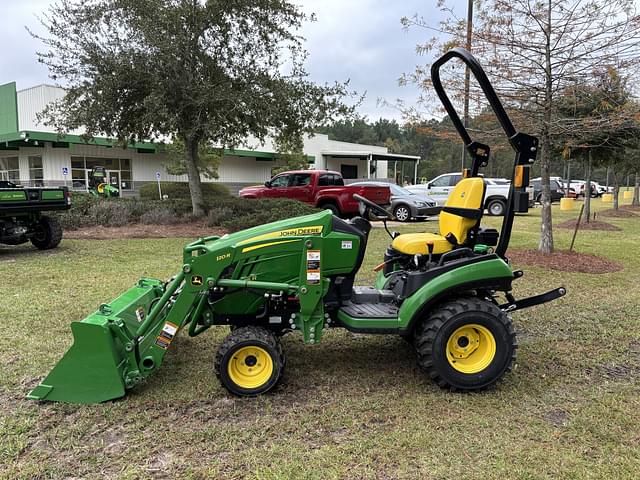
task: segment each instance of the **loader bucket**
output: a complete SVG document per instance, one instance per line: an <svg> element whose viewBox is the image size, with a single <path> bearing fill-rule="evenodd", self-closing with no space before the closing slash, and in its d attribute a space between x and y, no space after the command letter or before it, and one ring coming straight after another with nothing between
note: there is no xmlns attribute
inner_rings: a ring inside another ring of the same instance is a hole
<svg viewBox="0 0 640 480"><path fill-rule="evenodd" d="M96 403L120 397L126 393L122 373L124 359L119 353L114 341L112 334L107 326L97 324L81 322L73 322L71 326L74 342L72 346L44 380L28 395L28 399L56 401L74 403Z"/></svg>
<svg viewBox="0 0 640 480"><path fill-rule="evenodd" d="M102 402L124 396L126 370L131 366L134 349L129 346L129 353L126 348L127 339L117 333L117 329L135 333L142 323L142 318L147 315L153 302L158 299L162 291L160 280L141 279L137 285L128 290L108 304L101 305L100 309L81 321L71 322L71 328L74 340L73 344L44 380L28 394L27 399L86 404ZM115 323L120 326L114 328Z"/></svg>

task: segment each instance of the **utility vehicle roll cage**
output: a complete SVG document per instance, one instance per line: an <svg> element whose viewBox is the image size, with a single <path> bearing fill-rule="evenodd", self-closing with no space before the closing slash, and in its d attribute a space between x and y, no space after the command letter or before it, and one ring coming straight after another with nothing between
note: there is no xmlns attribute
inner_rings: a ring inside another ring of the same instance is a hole
<svg viewBox="0 0 640 480"><path fill-rule="evenodd" d="M530 135L516 131L500 100L482 67L475 57L465 49L457 47L447 52L433 63L431 69L431 75L434 88L472 159L472 164L467 176L478 176L479 168L487 166L490 155L490 147L472 139L447 95L440 78L440 68L454 58L458 58L470 69L481 88L512 147L515 152L515 160L507 202L507 206L503 220L498 244L495 253L503 259L509 244L515 212L515 195L524 192L529 182L529 168L536 160L538 145L538 139Z"/></svg>

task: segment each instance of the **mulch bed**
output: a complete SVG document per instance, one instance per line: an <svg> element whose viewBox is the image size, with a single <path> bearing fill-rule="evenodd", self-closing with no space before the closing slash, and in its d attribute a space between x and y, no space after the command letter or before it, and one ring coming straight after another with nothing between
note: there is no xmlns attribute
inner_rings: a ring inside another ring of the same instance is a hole
<svg viewBox="0 0 640 480"><path fill-rule="evenodd" d="M628 209L619 209L617 210L611 209L602 211L597 214L603 216L619 218L628 218L637 217L636 213Z"/></svg>
<svg viewBox="0 0 640 480"><path fill-rule="evenodd" d="M640 206L626 205L621 205L620 208L621 209L627 210L640 212Z"/></svg>
<svg viewBox="0 0 640 480"><path fill-rule="evenodd" d="M620 271L624 268L622 264L605 258L590 254L575 252L571 252L564 250L556 251L551 254L544 254L536 250L528 250L515 249L509 251L509 256L513 264L518 265L522 265L540 266L546 268L568 272L572 272L596 274L610 273Z"/></svg>
<svg viewBox="0 0 640 480"><path fill-rule="evenodd" d="M194 238L215 235L222 235L227 232L218 227L209 227L205 223L199 222L197 223L190 223L166 225L154 225L134 224L121 227L88 227L75 230L65 230L63 236L67 239L98 240L117 239L146 238L167 238L171 237Z"/></svg>
<svg viewBox="0 0 640 480"><path fill-rule="evenodd" d="M593 220L588 223L583 221L580 223L579 230L592 230L615 231L621 231L622 229L614 225L605 222L595 221ZM575 229L576 224L578 220L569 220L556 225L560 228L571 229Z"/></svg>

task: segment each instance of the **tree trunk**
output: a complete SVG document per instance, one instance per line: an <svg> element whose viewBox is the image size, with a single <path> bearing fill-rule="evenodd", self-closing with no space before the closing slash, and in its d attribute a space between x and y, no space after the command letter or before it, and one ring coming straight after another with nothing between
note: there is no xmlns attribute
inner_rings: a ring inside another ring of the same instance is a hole
<svg viewBox="0 0 640 480"><path fill-rule="evenodd" d="M590 219L591 185L591 168L592 158L591 151L589 148L588 154L588 158L586 168L584 196L584 217L586 223L590 223Z"/></svg>
<svg viewBox="0 0 640 480"><path fill-rule="evenodd" d="M634 206L640 206L640 181L639 176L637 171L635 174L635 182L633 199L632 204Z"/></svg>
<svg viewBox="0 0 640 480"><path fill-rule="evenodd" d="M206 212L203 197L201 184L200 173L198 167L198 153L199 141L192 139L185 139L186 161L188 180L192 203L192 207L193 215L197 217L205 216Z"/></svg>
<svg viewBox="0 0 640 480"><path fill-rule="evenodd" d="M542 133L541 177L542 193L541 230L538 250L545 254L553 253L554 245L553 239L550 188L550 177L551 144L550 131L553 97L552 88L551 45L551 0L549 0L549 9L546 28L545 69L546 76L545 85L544 114L544 121Z"/></svg>
<svg viewBox="0 0 640 480"><path fill-rule="evenodd" d="M614 194L613 203L613 208L616 212L619 208L619 193L620 185L619 187L618 177L614 169L612 169L613 177L613 196ZM607 187L607 191L608 193L608 189Z"/></svg>

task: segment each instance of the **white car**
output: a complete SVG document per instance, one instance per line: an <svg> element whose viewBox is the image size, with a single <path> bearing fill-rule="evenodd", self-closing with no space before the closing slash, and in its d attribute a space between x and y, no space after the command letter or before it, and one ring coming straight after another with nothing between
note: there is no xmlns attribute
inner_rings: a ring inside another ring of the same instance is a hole
<svg viewBox="0 0 640 480"><path fill-rule="evenodd" d="M436 201L438 205L444 205L449 195L455 186L462 178L461 173L449 173L438 176L429 182L405 187L408 190L414 193L424 195L429 197ZM500 216L504 215L506 208L506 203L510 186L510 181L505 179L499 179L485 178L486 187L485 200L485 207L490 215L496 216ZM534 205L533 188L528 186L527 191L529 198L529 206Z"/></svg>
<svg viewBox="0 0 640 480"><path fill-rule="evenodd" d="M608 188L605 186L601 185L595 181L591 181L592 188L591 197L594 198L598 197L605 193L611 193L613 190L612 186ZM573 188L578 196L584 196L586 188L586 181L582 180L571 180L570 184L570 188ZM564 181L563 183L566 189L566 181Z"/></svg>

